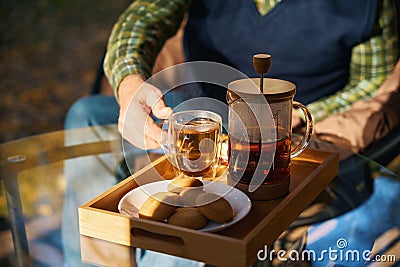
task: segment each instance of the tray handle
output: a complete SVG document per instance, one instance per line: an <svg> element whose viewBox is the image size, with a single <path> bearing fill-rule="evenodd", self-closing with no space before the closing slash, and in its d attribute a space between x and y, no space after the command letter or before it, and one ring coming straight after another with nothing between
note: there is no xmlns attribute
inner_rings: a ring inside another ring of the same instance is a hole
<svg viewBox="0 0 400 267"><path fill-rule="evenodd" d="M180 237L172 235L169 235L157 233L137 227L132 227L131 232L132 238L134 243L140 243L147 242L147 241L152 243L156 242L165 245L184 246L184 240Z"/></svg>
<svg viewBox="0 0 400 267"><path fill-rule="evenodd" d="M156 222L147 220L145 222L138 219L132 219L132 223L130 228L131 238L132 243L140 247L145 249L152 248L160 248L160 252L171 253L175 253L182 254L185 248L185 234L179 234L180 231L173 229L165 229L163 223Z"/></svg>

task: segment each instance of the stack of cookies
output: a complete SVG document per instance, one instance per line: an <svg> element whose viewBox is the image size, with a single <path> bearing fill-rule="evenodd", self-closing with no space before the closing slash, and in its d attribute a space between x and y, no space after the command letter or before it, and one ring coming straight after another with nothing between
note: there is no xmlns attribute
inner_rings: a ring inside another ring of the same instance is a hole
<svg viewBox="0 0 400 267"><path fill-rule="evenodd" d="M162 222L164 221L171 225L175 225L192 229L200 229L207 225L208 221L213 221L219 223L224 223L230 221L234 216L233 208L225 198L216 194L205 192L203 189L203 182L195 178L185 177L187 178L174 178L168 185L168 192L159 192L152 195L143 203L139 210L139 217Z"/></svg>

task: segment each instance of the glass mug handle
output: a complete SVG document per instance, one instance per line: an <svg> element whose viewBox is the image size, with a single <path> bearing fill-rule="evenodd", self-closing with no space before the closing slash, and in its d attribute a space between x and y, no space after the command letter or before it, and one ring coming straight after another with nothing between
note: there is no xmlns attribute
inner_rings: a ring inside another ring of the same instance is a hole
<svg viewBox="0 0 400 267"><path fill-rule="evenodd" d="M171 128L170 122L172 122L168 119L166 119L156 124L161 127L162 130L160 146L161 147L166 158L170 163L170 164L176 168L178 168L178 163L176 162L174 146L173 140L171 138Z"/></svg>
<svg viewBox="0 0 400 267"><path fill-rule="evenodd" d="M308 146L310 139L312 135L313 127L313 122L311 114L307 108L307 107L300 103L296 101L293 101L293 106L294 108L298 108L304 113L306 120L306 128L304 133L300 142L297 146L293 147L292 146L291 154L291 158L293 158L297 156L302 153L304 149Z"/></svg>
<svg viewBox="0 0 400 267"><path fill-rule="evenodd" d="M161 139L160 145L163 150L164 150L164 154L167 154L171 152L172 150L172 143L169 137L169 129L170 129L169 125L169 121L170 120L166 119L156 124L162 128Z"/></svg>

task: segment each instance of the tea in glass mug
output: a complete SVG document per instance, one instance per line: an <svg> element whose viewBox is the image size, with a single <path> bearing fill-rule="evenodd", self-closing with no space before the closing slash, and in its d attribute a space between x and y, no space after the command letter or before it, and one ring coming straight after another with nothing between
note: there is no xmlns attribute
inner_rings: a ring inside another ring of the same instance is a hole
<svg viewBox="0 0 400 267"><path fill-rule="evenodd" d="M222 127L222 120L221 116L213 112L202 110L189 110L171 114L168 120L164 124L163 147L168 159L176 171L177 175L181 175L199 178L210 178L215 177L216 172L219 162L220 146L220 142Z"/></svg>

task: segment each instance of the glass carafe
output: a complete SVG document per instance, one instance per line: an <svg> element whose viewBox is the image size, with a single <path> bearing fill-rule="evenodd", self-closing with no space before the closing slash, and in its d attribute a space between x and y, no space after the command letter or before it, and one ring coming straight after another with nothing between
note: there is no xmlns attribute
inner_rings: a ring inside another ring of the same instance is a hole
<svg viewBox="0 0 400 267"><path fill-rule="evenodd" d="M228 85L227 98L229 106L229 152L228 183L246 192L252 199L265 200L278 198L288 193L290 181L290 161L304 150L308 144L312 133L312 117L307 108L299 102L293 101L296 89L293 83L277 79L263 78L263 91L260 90L260 79L254 78L234 81ZM292 108L299 108L304 114L306 127L303 137L298 145L292 145Z"/></svg>

